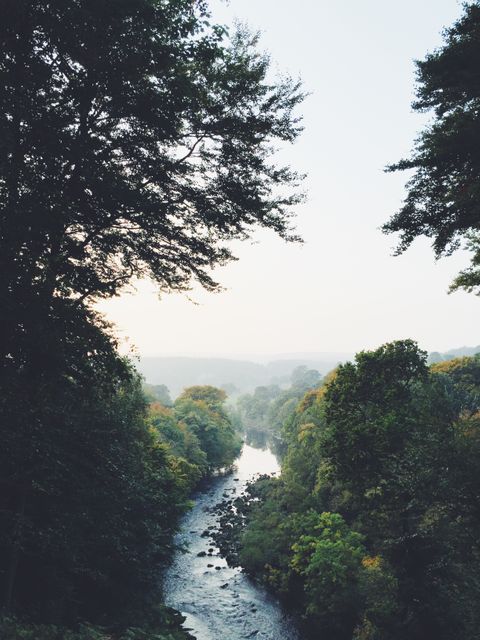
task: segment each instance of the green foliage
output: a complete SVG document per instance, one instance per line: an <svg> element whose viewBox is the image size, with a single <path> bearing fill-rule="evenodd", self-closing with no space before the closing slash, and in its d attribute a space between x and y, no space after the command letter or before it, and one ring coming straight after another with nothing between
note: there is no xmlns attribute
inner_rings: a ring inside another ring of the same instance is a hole
<svg viewBox="0 0 480 640"><path fill-rule="evenodd" d="M362 536L349 529L340 515L325 512L320 514L311 535L301 535L292 547L293 555L291 559L291 565L294 571L304 578L304 589L306 596L306 614L331 619L337 617L342 627L347 625L346 617L355 620L355 610L358 605L357 585L361 568L361 561L365 553Z"/></svg>
<svg viewBox="0 0 480 640"><path fill-rule="evenodd" d="M326 390L324 401L326 426L322 440L325 459L331 473L355 494L355 498L359 499L369 491L381 486L391 465L392 460L405 445L413 430L417 427L422 409L421 404L416 402L416 393L427 376L426 352L419 352L412 340L388 344L374 352L363 352L357 355L355 363L348 363L339 367L335 378Z"/></svg>
<svg viewBox="0 0 480 640"><path fill-rule="evenodd" d="M210 23L205 2L133 0L5 1L0 29L0 307L2 311L0 338L0 573L1 607L40 622L72 625L82 620L128 630L107 637L129 638L156 637L147 627L157 601L160 572L171 556L177 520L184 509L188 491L202 474L232 463L240 445L223 407L223 391L201 388L184 393L170 412L153 407L148 414L139 378L130 365L119 357L107 323L90 308L94 301L117 294L134 277L151 276L162 290L186 290L193 278L209 289L217 289L209 270L233 257L225 242L248 238L255 226L270 228L287 240L298 241L291 228L292 206L302 198L298 191L299 176L272 161L272 143L293 141L301 129L293 111L302 98L298 83L290 80L271 81L268 58L256 51L257 39L240 28L231 38L221 26ZM22 628L23 635L57 634L55 628ZM163 388L152 388L153 398L171 404Z"/></svg>
<svg viewBox="0 0 480 640"><path fill-rule="evenodd" d="M71 628L55 625L36 624L21 621L15 618L9 617L0 618L0 637L4 640L194 640L192 636L180 627L185 618L173 610L163 606L155 607L154 624L147 623L139 627L131 627L120 631L101 627L81 624Z"/></svg>
<svg viewBox="0 0 480 640"><path fill-rule="evenodd" d="M176 401L172 408L166 407L159 403L151 403L149 411L151 424L159 438L168 448L172 467L175 471L177 478L183 485L187 494L192 490L201 478L224 467L230 466L240 451L241 443L230 414L225 405L226 395L224 391L210 386L197 386L186 389Z"/></svg>
<svg viewBox="0 0 480 640"><path fill-rule="evenodd" d="M397 622L401 615L399 600L398 581L392 569L381 556L364 556L362 560L362 568L358 575L358 591L363 609L363 619L356 626L352 636L356 640L384 640L395 635L394 630Z"/></svg>
<svg viewBox="0 0 480 640"><path fill-rule="evenodd" d="M246 429L268 430L268 411L273 400L277 398L281 393L281 389L276 385L256 387L253 394L244 394L239 398L237 403L242 415L242 421Z"/></svg>
<svg viewBox="0 0 480 640"><path fill-rule="evenodd" d="M168 462L166 448L153 437L146 421L146 407L139 379L130 366L111 352L84 354L94 347L82 332L74 341L79 353L68 352L69 358L46 371L19 373L3 384L4 394L0 408L2 424L11 427L3 431L0 463L3 492L3 508L0 514L0 579L10 604L44 620L98 619L114 613L119 617L138 607L156 589L159 568L166 563L172 551L171 539L184 501L175 476ZM12 396L27 388L32 390L21 406L11 404Z"/></svg>
<svg viewBox="0 0 480 640"><path fill-rule="evenodd" d="M476 0L464 5L464 15L444 33L444 45L417 63L418 89L414 109L421 112L433 110L434 120L419 136L411 158L392 166L390 170L416 170L407 186L408 192L404 205L383 228L387 232L402 232L398 252L404 252L417 236L425 235L433 239L433 246L436 256L452 253L465 239L467 248L473 253L471 266L454 280L452 288L480 292L480 218L478 207L480 192L480 159L478 142L480 135L480 84L477 68L480 55L480 3Z"/></svg>
<svg viewBox="0 0 480 640"><path fill-rule="evenodd" d="M446 374L458 387L462 388L471 393L476 394L480 394L480 353L470 357L460 357L438 363L431 366L431 371L435 373Z"/></svg>
<svg viewBox="0 0 480 640"><path fill-rule="evenodd" d="M222 389L208 385L203 386L193 386L184 390L177 400L180 403L187 400L191 400L205 403L210 408L219 412L224 411L224 406L227 396L226 392Z"/></svg>
<svg viewBox="0 0 480 640"><path fill-rule="evenodd" d="M303 365L295 368L291 375L291 382L293 387L302 389L305 391L312 388L319 386L322 377L318 371L314 369L309 369Z"/></svg>
<svg viewBox="0 0 480 640"><path fill-rule="evenodd" d="M229 417L225 406L226 394L223 390L208 386L195 386L187 389L178 397L174 404L174 411L176 419L183 423L195 437L206 457L206 463L209 471L214 471L231 465L240 452L241 446L241 441Z"/></svg>
<svg viewBox="0 0 480 640"><path fill-rule="evenodd" d="M208 466L206 453L202 449L196 436L184 423L177 420L173 409L165 407L160 404L156 403L150 405L149 411L150 421L155 432L160 441L166 445L169 456L170 465L186 497L207 472Z"/></svg>
<svg viewBox="0 0 480 640"><path fill-rule="evenodd" d="M263 386L257 387L253 394L245 394L238 399L237 404L244 427L248 432L259 435L263 435L264 440L273 437L277 439L276 448L277 452L281 454L282 426L294 411L298 402L307 390L317 387L321 384L321 376L318 371L300 365L292 372L291 379L292 383L290 388L282 390L277 385Z"/></svg>
<svg viewBox="0 0 480 640"><path fill-rule="evenodd" d="M272 478L262 478L249 487L249 499L255 512L261 502L262 507L261 517L252 519L251 524L242 534L240 556L240 564L255 573L261 574L264 568L271 570L278 566L291 544L285 518L287 511L282 508L282 496L284 489L284 483L278 479ZM287 565L283 565L285 570Z"/></svg>
<svg viewBox="0 0 480 640"><path fill-rule="evenodd" d="M152 403L157 402L162 404L163 406L168 407L173 404L170 395L168 387L165 385L153 385L145 383L144 382L143 387L144 394L148 402Z"/></svg>
<svg viewBox="0 0 480 640"><path fill-rule="evenodd" d="M319 389L308 391L284 424L282 434L288 446L280 478L252 485L244 513L247 525L241 537L240 560L248 570L302 612L315 631L340 640L393 640L435 638L439 640L478 640L480 583L480 521L477 505L480 451L480 405L478 393L478 357L459 359L426 367L426 355L411 340L382 345L377 351L359 353L354 362L340 366Z"/></svg>

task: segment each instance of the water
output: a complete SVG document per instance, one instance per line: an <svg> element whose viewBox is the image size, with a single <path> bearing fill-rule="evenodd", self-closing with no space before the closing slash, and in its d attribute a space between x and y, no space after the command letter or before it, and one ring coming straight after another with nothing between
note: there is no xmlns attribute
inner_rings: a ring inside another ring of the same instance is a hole
<svg viewBox="0 0 480 640"><path fill-rule="evenodd" d="M175 559L166 576L164 586L166 604L182 612L186 617L185 627L189 628L198 640L238 640L250 638L257 640L301 640L294 622L281 608L277 601L261 587L255 584L238 568L229 567L210 538L201 537L202 532L217 524L217 516L208 509L223 500L223 493L233 496L240 494L249 480L259 473L279 473L278 461L269 450L256 449L245 444L233 474L215 479L207 491L197 496L194 508L185 516L177 542L188 547L188 553L177 552ZM213 548L213 556L198 557L198 552L207 552Z"/></svg>

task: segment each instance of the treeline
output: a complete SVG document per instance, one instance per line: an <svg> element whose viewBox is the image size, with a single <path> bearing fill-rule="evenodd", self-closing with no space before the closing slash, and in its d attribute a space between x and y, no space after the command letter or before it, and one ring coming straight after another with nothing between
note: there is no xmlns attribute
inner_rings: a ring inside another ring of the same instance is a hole
<svg viewBox="0 0 480 640"><path fill-rule="evenodd" d="M314 637L323 636L337 640L478 639L480 624L480 511L480 354L427 366L426 355L414 342L407 340L384 345L375 351L358 353L354 362L339 366L319 388L307 392L284 423L282 432L288 446L280 479L262 479L251 486L245 499L238 504L248 521L239 538L239 563L302 614Z"/></svg>

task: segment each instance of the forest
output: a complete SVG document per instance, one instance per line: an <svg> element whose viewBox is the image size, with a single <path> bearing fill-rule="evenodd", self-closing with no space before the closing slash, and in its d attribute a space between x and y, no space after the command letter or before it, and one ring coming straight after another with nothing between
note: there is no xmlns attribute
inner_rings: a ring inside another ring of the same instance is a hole
<svg viewBox="0 0 480 640"><path fill-rule="evenodd" d="M270 58L259 49L258 36L239 23L233 30L215 23L205 0L1 0L0 54L0 638L10 640L193 640L182 613L165 605L162 578L180 548L176 536L197 492L234 466L245 440L258 446L270 441L283 469L278 477L261 477L225 505L235 524L219 543L230 560L276 596L300 621L306 637L339 640L478 640L480 636L480 354L433 361L412 339L397 340L361 353L324 376L305 366L296 367L288 383L262 385L232 401L224 387L189 385L173 399L164 383L146 384L131 359L121 354L116 329L97 308L98 302L122 295L135 280L149 278L162 294L185 293L196 283L211 293L222 290L213 270L234 260L235 241L253 240L256 230L269 230L288 243L303 243L294 226L295 207L304 201L303 175L281 161L276 149L293 144L303 130L299 109L306 95L300 81L273 73ZM480 283L480 74L480 1L467 3L459 20L444 32L442 47L417 63L417 112L430 111L435 119L419 136L410 157L390 166L389 171L410 171L405 202L384 226L383 232L401 234L397 252L402 254L421 235L431 239L436 258L465 245L472 262L455 277L450 289L478 294Z"/></svg>
<svg viewBox="0 0 480 640"><path fill-rule="evenodd" d="M478 602L480 588L478 496L480 425L480 354L426 366L426 356L413 341L406 340L387 344L374 351L358 353L354 361L340 366L325 378L322 385L303 394L279 429L285 445L281 478L262 478L250 485L245 495L235 501L237 525L231 538L223 543L230 558L260 580L290 606L301 612L308 629L321 636L343 639L458 638L478 638L479 614Z"/></svg>

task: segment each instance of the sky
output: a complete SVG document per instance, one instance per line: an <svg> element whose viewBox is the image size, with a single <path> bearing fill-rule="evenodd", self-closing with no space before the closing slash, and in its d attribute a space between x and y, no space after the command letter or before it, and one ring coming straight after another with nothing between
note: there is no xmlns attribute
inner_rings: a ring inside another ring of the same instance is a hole
<svg viewBox="0 0 480 640"><path fill-rule="evenodd" d="M242 357L295 353L350 352L373 348L393 339L414 338L423 349L441 351L456 347L480 344L480 298L463 292L447 295L448 287L455 274L470 261L464 251L436 262L427 239L420 239L401 257L392 257L396 237L383 235L379 228L400 206L405 193L406 174L385 174L384 166L408 155L415 138L428 118L411 110L415 76L414 61L442 44L441 31L461 15L461 3L456 0L307 0L231 0L210 2L215 20L232 26L236 19L261 32L260 46L271 54L273 71L301 77L309 96L299 110L303 117L304 132L294 146L280 151L279 159L308 174L305 184L309 199L297 208L296 228L305 241L303 245L286 244L271 232L259 231L251 242L234 244L239 261L215 270L214 276L225 289L212 295L195 286L187 299L184 294L158 295L152 282L137 282L136 291L98 305L115 324L126 351L132 348L141 356L172 355Z"/></svg>

